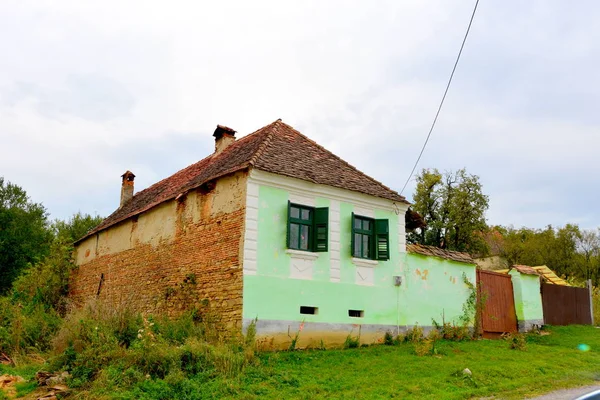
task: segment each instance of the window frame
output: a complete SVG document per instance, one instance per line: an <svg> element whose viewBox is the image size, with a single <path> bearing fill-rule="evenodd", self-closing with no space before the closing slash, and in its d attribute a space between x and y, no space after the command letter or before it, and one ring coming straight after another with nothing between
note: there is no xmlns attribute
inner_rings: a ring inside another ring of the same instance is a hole
<svg viewBox="0 0 600 400"><path fill-rule="evenodd" d="M286 240L286 248L292 250L310 252L327 252L329 239L328 228L329 211L328 207L315 207L294 203L288 201L287 235ZM300 229L297 243L292 246L291 239L291 228L292 224L300 225ZM308 230L307 247L306 249L301 248L302 241L301 234L301 226L307 226ZM292 208L299 208L299 218L291 217ZM302 210L309 211L309 219L302 219Z"/></svg>
<svg viewBox="0 0 600 400"><path fill-rule="evenodd" d="M373 257L374 253L374 219L367 217L355 215L353 213L352 224L352 235L353 243L352 256L356 258L367 259L376 259ZM361 239L360 243L361 253L362 254L356 255L357 244L356 239L356 235L360 235ZM363 237L368 237L367 256L365 256L365 248L363 245ZM369 229L363 229L364 222L369 222ZM356 221L361 221L361 228L356 228Z"/></svg>
<svg viewBox="0 0 600 400"><path fill-rule="evenodd" d="M389 219L379 219L358 215L351 213L351 257L359 259L381 261L385 261L390 259L389 232ZM368 253L367 257L364 256L364 250L361 242L361 249L363 252L359 255L356 254L356 235L367 236L369 237ZM368 230L362 229L362 221L361 224L361 228L357 229L355 226L355 222L357 219L363 221L370 221L370 229Z"/></svg>

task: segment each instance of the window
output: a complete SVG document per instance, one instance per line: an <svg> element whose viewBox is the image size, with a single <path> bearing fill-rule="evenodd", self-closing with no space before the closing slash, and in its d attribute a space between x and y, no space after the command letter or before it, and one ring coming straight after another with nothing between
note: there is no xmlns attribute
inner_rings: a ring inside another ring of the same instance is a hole
<svg viewBox="0 0 600 400"><path fill-rule="evenodd" d="M364 310L348 310L348 313L349 317L359 318L363 318L364 316Z"/></svg>
<svg viewBox="0 0 600 400"><path fill-rule="evenodd" d="M288 201L288 218L287 245L289 249L301 250L315 252L324 252L328 251L328 208L316 208L294 204Z"/></svg>
<svg viewBox="0 0 600 400"><path fill-rule="evenodd" d="M352 214L351 251L353 257L366 259L379 260L389 260L389 224L387 219L374 219Z"/></svg>

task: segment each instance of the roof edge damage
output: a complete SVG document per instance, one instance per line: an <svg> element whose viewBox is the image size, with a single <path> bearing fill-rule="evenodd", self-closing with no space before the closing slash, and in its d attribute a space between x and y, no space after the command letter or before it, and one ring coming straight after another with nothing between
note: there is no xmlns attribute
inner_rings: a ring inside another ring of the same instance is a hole
<svg viewBox="0 0 600 400"><path fill-rule="evenodd" d="M229 141L212 154L137 193L96 227L74 243L77 244L91 236L174 198L199 187L208 182L251 167L268 172L272 172L315 183L342 188L393 201L410 204L402 195L363 173L353 166L279 119L237 140L234 139L235 130L219 125L214 135L217 141L226 136Z"/></svg>
<svg viewBox="0 0 600 400"><path fill-rule="evenodd" d="M467 253L455 251L447 250L431 246L416 244L407 244L407 252L427 256L432 256L442 258L447 260L470 264L476 264L472 257Z"/></svg>

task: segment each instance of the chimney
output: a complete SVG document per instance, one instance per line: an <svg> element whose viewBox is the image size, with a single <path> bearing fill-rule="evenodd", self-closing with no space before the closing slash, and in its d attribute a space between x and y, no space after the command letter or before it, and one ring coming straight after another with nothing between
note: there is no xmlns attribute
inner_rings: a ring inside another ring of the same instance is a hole
<svg viewBox="0 0 600 400"><path fill-rule="evenodd" d="M122 184L120 202L120 209L128 202L132 199L134 191L134 181L135 175L130 171L126 171L122 176Z"/></svg>
<svg viewBox="0 0 600 400"><path fill-rule="evenodd" d="M215 138L215 150L214 154L216 155L220 153L235 141L235 135L236 131L228 127L222 125L218 125L213 135Z"/></svg>

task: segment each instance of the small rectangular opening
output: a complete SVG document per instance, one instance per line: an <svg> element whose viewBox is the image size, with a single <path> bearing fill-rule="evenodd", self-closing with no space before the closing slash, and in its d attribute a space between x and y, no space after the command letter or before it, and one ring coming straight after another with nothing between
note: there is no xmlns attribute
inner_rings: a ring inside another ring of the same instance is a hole
<svg viewBox="0 0 600 400"><path fill-rule="evenodd" d="M317 307L307 306L300 306L300 314L315 315L318 313L318 309Z"/></svg>
<svg viewBox="0 0 600 400"><path fill-rule="evenodd" d="M364 317L364 310L348 310L348 313L349 317L353 317L360 318Z"/></svg>

